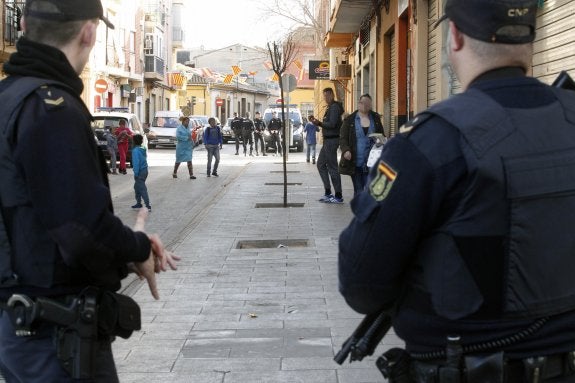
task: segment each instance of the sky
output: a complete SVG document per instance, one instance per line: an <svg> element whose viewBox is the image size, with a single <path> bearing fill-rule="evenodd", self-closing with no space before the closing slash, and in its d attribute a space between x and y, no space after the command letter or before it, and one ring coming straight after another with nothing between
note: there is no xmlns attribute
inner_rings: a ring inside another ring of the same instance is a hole
<svg viewBox="0 0 575 383"><path fill-rule="evenodd" d="M186 5L186 16L182 23L186 25L185 32L186 48L194 48L202 46L207 49L217 49L238 43L248 46L255 46L266 47L268 41L275 41L280 40L290 26L285 19L269 19L258 4L263 0L187 0Z"/></svg>

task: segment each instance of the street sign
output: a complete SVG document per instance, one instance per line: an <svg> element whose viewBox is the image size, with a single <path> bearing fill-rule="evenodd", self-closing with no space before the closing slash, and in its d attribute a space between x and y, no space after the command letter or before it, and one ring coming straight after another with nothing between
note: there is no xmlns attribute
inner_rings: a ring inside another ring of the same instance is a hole
<svg viewBox="0 0 575 383"><path fill-rule="evenodd" d="M223 106L224 104L224 100L221 98L217 98L215 101L215 105L218 106Z"/></svg>
<svg viewBox="0 0 575 383"><path fill-rule="evenodd" d="M291 74L284 74L282 77L282 83L284 90L285 91L289 93L295 90L297 86L297 80L295 76Z"/></svg>
<svg viewBox="0 0 575 383"><path fill-rule="evenodd" d="M105 93L108 89L108 84L106 80L104 79L99 79L97 80L96 80L94 88L97 93Z"/></svg>

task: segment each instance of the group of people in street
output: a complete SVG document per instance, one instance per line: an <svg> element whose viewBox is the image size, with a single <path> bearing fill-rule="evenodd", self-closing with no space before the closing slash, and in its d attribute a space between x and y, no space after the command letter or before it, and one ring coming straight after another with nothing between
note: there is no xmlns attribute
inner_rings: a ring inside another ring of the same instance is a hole
<svg viewBox="0 0 575 383"><path fill-rule="evenodd" d="M106 139L106 147L110 157L110 174L127 174L127 154L129 150L133 133L129 128L125 119L119 119L117 127L111 126L105 127L104 135ZM117 171L117 159L116 154L118 153L120 164L119 171Z"/></svg>
<svg viewBox="0 0 575 383"><path fill-rule="evenodd" d="M239 155L240 145L240 140L242 144L244 157L248 155L248 145L249 147L249 156L253 156L254 148L254 140L255 142L255 155L258 156L261 151L262 156L267 156L266 144L264 135L266 130L270 133L271 141L275 145L276 155L283 156L283 149L281 139L282 122L277 116L276 112L272 112L272 117L267 125L261 116L261 112L257 111L253 120L251 120L249 112L242 118L235 112L232 120L230 124L234 137L236 150L235 155ZM258 149L259 142L259 151Z"/></svg>
<svg viewBox="0 0 575 383"><path fill-rule="evenodd" d="M200 140L198 139L194 140L189 117L182 117L180 126L177 129L176 159L172 176L177 179L177 171L180 164L186 161L190 179L195 180L196 178L193 173L193 165L192 161L194 148ZM202 141L207 151L207 177L213 176L218 177L218 168L220 160L220 150L222 149L223 139L221 128L216 122L215 117L209 117L208 122L209 126L205 127L202 132ZM212 160L215 159L213 168L212 172Z"/></svg>
<svg viewBox="0 0 575 383"><path fill-rule="evenodd" d="M323 143L318 159L317 166L325 191L319 202L338 204L343 203L341 180L341 175L349 175L352 181L355 197L365 188L370 170L367 165L369 154L375 145L380 145L382 140L385 136L381 116L376 112L372 110L372 97L368 94L361 95L358 101L358 109L344 118L344 110L342 104L334 99L334 93L332 88L327 88L322 91L327 107L322 122L310 114L305 129L307 149L306 161L310 163L310 152L315 165L316 133L321 128ZM338 162L338 148L341 152L341 156ZM332 195L332 184L334 193Z"/></svg>
<svg viewBox="0 0 575 383"><path fill-rule="evenodd" d="M242 144L244 157L248 154L247 150L249 145L249 156L253 156L254 146L254 139L255 141L255 150L256 156L259 156L259 151L261 151L263 156L266 156L264 136L263 135L266 128L265 123L261 117L260 113L256 112L255 119L251 121L249 111L243 118L239 116L237 112L234 112L230 126L234 135L235 145L236 150L235 155L239 155L240 140ZM260 145L260 150L258 150L258 142Z"/></svg>

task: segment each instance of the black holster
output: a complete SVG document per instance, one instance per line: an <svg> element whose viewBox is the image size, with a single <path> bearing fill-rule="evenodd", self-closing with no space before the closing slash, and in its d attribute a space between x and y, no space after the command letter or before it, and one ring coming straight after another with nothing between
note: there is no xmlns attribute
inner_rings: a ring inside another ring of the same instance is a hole
<svg viewBox="0 0 575 383"><path fill-rule="evenodd" d="M7 309L18 336L29 336L34 334L38 323L47 322L55 325L57 356L63 367L73 379L88 379L93 378L95 371L94 363L98 345L98 341L109 341L116 335L127 339L133 331L141 328L140 309L136 302L128 296L100 290L95 287L88 287L76 296L69 296L64 302L48 298L40 297L34 300L24 295L15 294L8 300Z"/></svg>
<svg viewBox="0 0 575 383"><path fill-rule="evenodd" d="M389 383L409 383L413 382L410 376L410 368L411 360L409 354L406 350L398 348L392 348L379 357L376 362L377 367Z"/></svg>
<svg viewBox="0 0 575 383"><path fill-rule="evenodd" d="M118 336L126 339L130 337L134 330L141 330L141 315L140 308L136 302L131 298L124 295L111 292L103 292L100 298L98 314L99 314L98 331L99 336L103 337L110 336Z"/></svg>

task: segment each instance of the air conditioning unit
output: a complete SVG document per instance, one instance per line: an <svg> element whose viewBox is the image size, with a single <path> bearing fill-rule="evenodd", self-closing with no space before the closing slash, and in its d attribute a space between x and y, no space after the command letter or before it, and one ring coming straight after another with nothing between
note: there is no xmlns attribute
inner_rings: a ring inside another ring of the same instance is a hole
<svg viewBox="0 0 575 383"><path fill-rule="evenodd" d="M344 79L338 76L337 68L341 65L343 65L338 63L347 63L345 54L343 49L339 48L331 48L329 52L330 74L329 78L331 80ZM350 68L349 78L350 78L351 74L351 70Z"/></svg>
<svg viewBox="0 0 575 383"><path fill-rule="evenodd" d="M352 69L350 64L337 64L335 68L335 78L339 80L342 79L351 79Z"/></svg>

